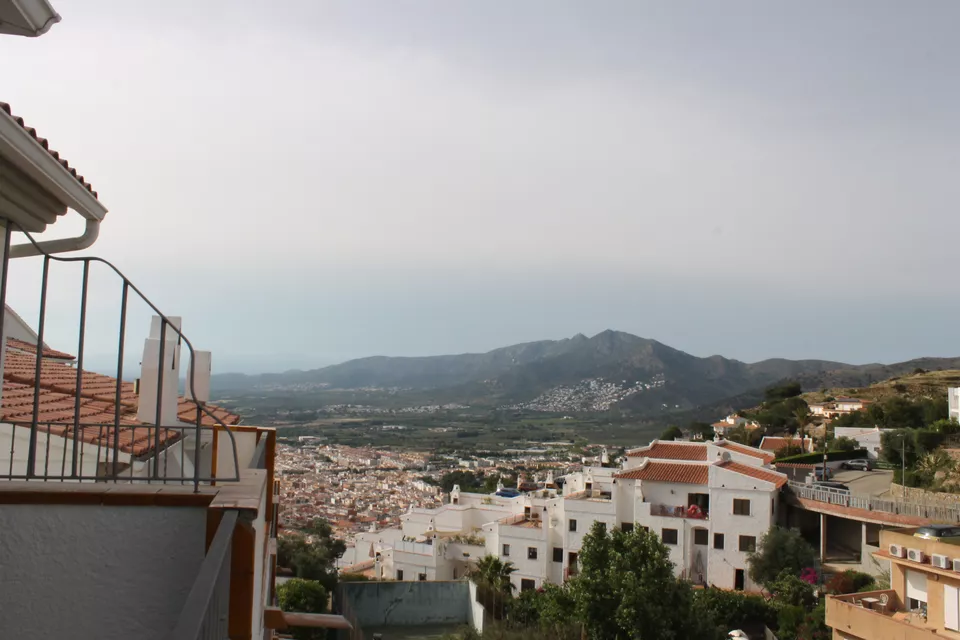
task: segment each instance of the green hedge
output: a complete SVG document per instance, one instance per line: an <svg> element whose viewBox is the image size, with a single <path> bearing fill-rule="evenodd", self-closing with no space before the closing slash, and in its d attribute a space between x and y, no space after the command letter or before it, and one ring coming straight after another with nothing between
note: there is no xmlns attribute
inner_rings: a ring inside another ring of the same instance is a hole
<svg viewBox="0 0 960 640"><path fill-rule="evenodd" d="M773 464L780 463L811 464L823 463L824 454L821 452L799 454L776 459ZM864 448L853 451L828 451L826 455L828 461L838 461L867 458L867 452Z"/></svg>

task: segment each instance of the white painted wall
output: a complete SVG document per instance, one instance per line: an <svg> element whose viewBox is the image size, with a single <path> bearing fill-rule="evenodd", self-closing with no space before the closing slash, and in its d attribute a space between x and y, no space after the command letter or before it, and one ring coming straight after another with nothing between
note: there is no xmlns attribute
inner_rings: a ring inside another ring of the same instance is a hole
<svg viewBox="0 0 960 640"><path fill-rule="evenodd" d="M96 638L100 640L165 640L178 618L205 554L206 510L200 507L120 507L67 505L0 505L0 563L3 567L0 582L0 627L4 638Z"/></svg>
<svg viewBox="0 0 960 640"><path fill-rule="evenodd" d="M948 388L948 397L949 417L960 421L960 388L954 387L956 388Z"/></svg>

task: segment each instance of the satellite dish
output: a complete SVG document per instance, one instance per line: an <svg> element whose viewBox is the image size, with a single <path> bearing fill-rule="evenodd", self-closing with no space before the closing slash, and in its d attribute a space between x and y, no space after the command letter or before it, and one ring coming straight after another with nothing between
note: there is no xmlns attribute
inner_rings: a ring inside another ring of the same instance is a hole
<svg viewBox="0 0 960 640"><path fill-rule="evenodd" d="M737 629L729 632L728 634L728 638L748 639L750 637L741 630Z"/></svg>

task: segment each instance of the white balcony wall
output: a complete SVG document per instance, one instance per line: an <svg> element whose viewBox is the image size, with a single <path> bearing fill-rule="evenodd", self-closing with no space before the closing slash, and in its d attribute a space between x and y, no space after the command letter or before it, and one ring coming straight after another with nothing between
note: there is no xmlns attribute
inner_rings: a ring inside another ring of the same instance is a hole
<svg viewBox="0 0 960 640"><path fill-rule="evenodd" d="M178 618L204 558L206 530L206 509L199 507L162 507L59 505L0 505L0 555L4 579L0 580L0 626L4 638L96 638L100 640L165 640Z"/></svg>

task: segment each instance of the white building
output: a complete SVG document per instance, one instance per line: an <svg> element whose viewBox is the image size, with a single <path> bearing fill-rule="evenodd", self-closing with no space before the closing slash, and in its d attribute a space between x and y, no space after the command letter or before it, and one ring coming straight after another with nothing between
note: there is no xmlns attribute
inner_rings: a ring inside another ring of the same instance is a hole
<svg viewBox="0 0 960 640"><path fill-rule="evenodd" d="M768 468L774 456L760 450L729 442L656 442L629 452L623 468L591 467L566 477L562 493L547 488L510 498L452 491L450 503L436 509L413 509L402 518L402 544L380 546L384 577L404 580L461 578L471 562L483 555L495 555L516 565L512 580L518 590L538 588L545 583L560 583L576 573L583 537L598 520L609 528L642 526L655 532L669 549L678 575L699 583L728 588L755 589L746 574L746 554L775 522L780 490L787 477Z"/></svg>
<svg viewBox="0 0 960 640"><path fill-rule="evenodd" d="M953 388L948 388L948 395L949 417L960 422L960 388L955 387Z"/></svg>
<svg viewBox="0 0 960 640"><path fill-rule="evenodd" d="M881 441L883 430L878 427L870 428L844 427L834 427L834 434L836 438L845 437L855 440L859 446L867 451L868 458L874 460L878 460L882 447Z"/></svg>

